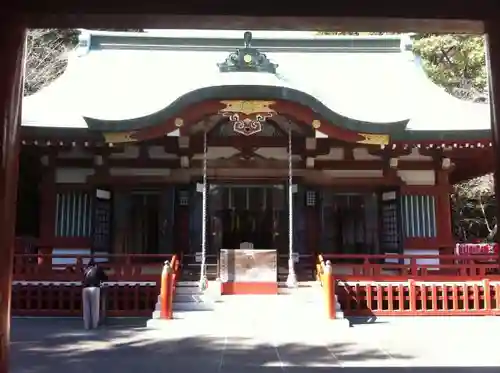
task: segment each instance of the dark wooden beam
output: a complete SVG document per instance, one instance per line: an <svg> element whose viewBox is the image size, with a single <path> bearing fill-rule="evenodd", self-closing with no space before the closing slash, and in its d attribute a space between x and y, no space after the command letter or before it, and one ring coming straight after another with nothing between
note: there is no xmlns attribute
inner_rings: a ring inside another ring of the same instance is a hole
<svg viewBox="0 0 500 373"><path fill-rule="evenodd" d="M0 211L0 347L0 373L9 373L10 323L10 314L15 231L19 144L19 126L21 115L22 82L25 35L25 29L19 18L4 8L0 13L0 75Z"/></svg>
<svg viewBox="0 0 500 373"><path fill-rule="evenodd" d="M364 31L405 32L441 32L448 33L457 32L480 33L484 31L482 20L487 19L497 12L495 1L479 0L472 2L465 0L458 0L451 8L446 0L425 3L391 2L387 1L371 2L360 0L332 4L319 1L308 7L271 3L260 0L254 1L250 7L228 7L226 2L219 0L208 3L200 1L180 2L160 2L156 0L123 3L115 0L101 1L97 0L75 1L54 0L50 2L37 2L33 0L23 0L10 4L25 14L29 26L43 28L55 27L64 28L84 27L89 28L154 28L254 30L301 30Z"/></svg>
<svg viewBox="0 0 500 373"><path fill-rule="evenodd" d="M368 147L368 153L374 156L378 156L384 158L382 159L396 158L398 157L410 155L413 149L409 147L405 149L401 148L399 148L393 149L393 148L389 146L382 149L380 147L370 146L372 147Z"/></svg>
<svg viewBox="0 0 500 373"><path fill-rule="evenodd" d="M383 160L321 160L315 159L315 169L336 170L382 170L388 166L388 162ZM434 170L434 163L430 161L413 161L399 160L398 165L396 169L407 170Z"/></svg>
<svg viewBox="0 0 500 373"><path fill-rule="evenodd" d="M114 159L106 157L106 159L103 159L107 168L167 168L171 169L180 168L180 159L151 159L147 158L131 159ZM95 166L94 159L90 158L84 159L59 158L55 161L56 167L74 168L94 168Z"/></svg>
<svg viewBox="0 0 500 373"><path fill-rule="evenodd" d="M180 168L180 159L152 159L148 158L130 159L114 159L103 156L104 166L111 168L164 168L173 169ZM315 159L315 169L332 170L383 170L387 163L383 161L361 160L321 160ZM248 160L230 159L208 160L209 167L238 167L251 168L264 166L274 168L286 168L288 164L286 160L268 160L259 158L254 161ZM55 160L56 167L77 168L91 168L95 167L94 159L89 158L85 159L59 158ZM435 164L431 161L400 161L398 163L397 169L406 170L431 170L435 169ZM191 168L202 168L202 160L191 160ZM305 161L295 161L293 167L300 168L305 168Z"/></svg>

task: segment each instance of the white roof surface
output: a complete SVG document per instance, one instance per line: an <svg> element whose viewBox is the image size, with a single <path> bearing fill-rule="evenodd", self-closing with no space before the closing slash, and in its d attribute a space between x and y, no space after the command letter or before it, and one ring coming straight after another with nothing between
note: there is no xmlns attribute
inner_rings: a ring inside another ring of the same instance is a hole
<svg viewBox="0 0 500 373"><path fill-rule="evenodd" d="M326 51L304 52L291 50L266 52L267 57L274 63L278 63L277 74L250 72L220 73L216 64L223 61L235 49L207 50L190 50L188 45L179 50L143 45L139 48L117 45L75 50L71 55L66 72L51 84L37 93L24 99L23 106L22 124L26 126L87 128L84 117L106 120L120 120L137 118L153 114L170 105L181 96L200 88L215 86L246 85L276 86L296 89L313 96L331 110L343 116L362 121L381 123L409 120L407 130L462 130L490 128L490 116L489 105L467 102L453 97L430 81L422 70L418 60L409 52L352 52ZM190 30L175 33L177 37L199 37L196 32ZM293 39L307 38L304 32L294 34ZM230 34L226 31L219 31L217 37ZM128 34L119 32L116 39ZM281 33L272 31L275 39ZM256 31L254 40L260 36Z"/></svg>

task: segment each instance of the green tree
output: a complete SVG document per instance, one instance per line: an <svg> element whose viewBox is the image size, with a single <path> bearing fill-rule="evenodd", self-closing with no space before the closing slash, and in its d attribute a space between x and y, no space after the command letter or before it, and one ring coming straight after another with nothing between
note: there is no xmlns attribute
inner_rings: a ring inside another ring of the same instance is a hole
<svg viewBox="0 0 500 373"><path fill-rule="evenodd" d="M422 58L423 67L430 78L437 84L443 87L452 94L463 99L478 101L484 101L486 98L487 82L487 75L485 59L485 52L484 37L476 35L465 35L453 34L447 35L426 34L415 36L413 46L414 52Z"/></svg>
<svg viewBox="0 0 500 373"><path fill-rule="evenodd" d="M34 93L51 82L63 73L67 64L67 52L76 45L78 38L78 31L70 29L32 29L27 32L24 89L25 95L30 95Z"/></svg>
<svg viewBox="0 0 500 373"><path fill-rule="evenodd" d="M450 93L460 98L477 101L485 101L487 97L487 75L485 59L484 37L480 35L458 34L414 34L413 39L413 52L421 57L423 66L430 79L437 84L443 87ZM381 35L394 33L358 32L322 32L318 34L329 35Z"/></svg>
<svg viewBox="0 0 500 373"><path fill-rule="evenodd" d="M51 82L63 73L67 65L68 52L74 48L78 42L79 31L75 29L30 29L27 34L25 75L24 86L24 94L27 96L36 92ZM142 29L99 29L106 31L129 31L142 32Z"/></svg>

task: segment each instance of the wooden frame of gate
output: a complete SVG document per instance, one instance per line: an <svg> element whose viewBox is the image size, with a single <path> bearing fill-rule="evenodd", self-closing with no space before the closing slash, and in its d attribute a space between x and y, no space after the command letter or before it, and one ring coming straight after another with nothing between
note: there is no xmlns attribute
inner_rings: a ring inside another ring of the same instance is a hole
<svg viewBox="0 0 500 373"><path fill-rule="evenodd" d="M477 0L473 2L465 0L455 1L451 8L447 0L437 0L430 3L393 2L386 4L379 2L352 1L340 3L318 2L310 7L293 7L256 0L250 7L233 7L229 16L226 4L216 0L209 2L167 2L155 0L128 3L98 0L88 0L84 2L20 0L8 2L0 15L0 137L0 258L0 369L0 373L8 373L8 352L10 329L10 312L16 202L18 153L22 73L25 31L27 27L85 27L89 28L110 27L118 28L165 27L171 28L280 29L314 29L337 30L453 32L488 33L488 61L491 68L490 75L494 142L497 147L500 140L500 39L500 19L497 3L487 0ZM500 172L500 153L496 152L496 170ZM496 192L500 195L500 182L496 182Z"/></svg>

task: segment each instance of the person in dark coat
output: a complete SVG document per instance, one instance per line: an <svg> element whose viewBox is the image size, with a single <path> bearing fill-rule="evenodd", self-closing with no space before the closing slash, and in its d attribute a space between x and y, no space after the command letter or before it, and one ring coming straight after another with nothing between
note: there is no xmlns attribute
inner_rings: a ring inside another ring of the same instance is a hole
<svg viewBox="0 0 500 373"><path fill-rule="evenodd" d="M107 281L108 277L104 271L94 260L90 260L87 267L84 272L82 296L83 320L85 329L92 329L98 327L100 319L100 307L101 289L102 283Z"/></svg>

